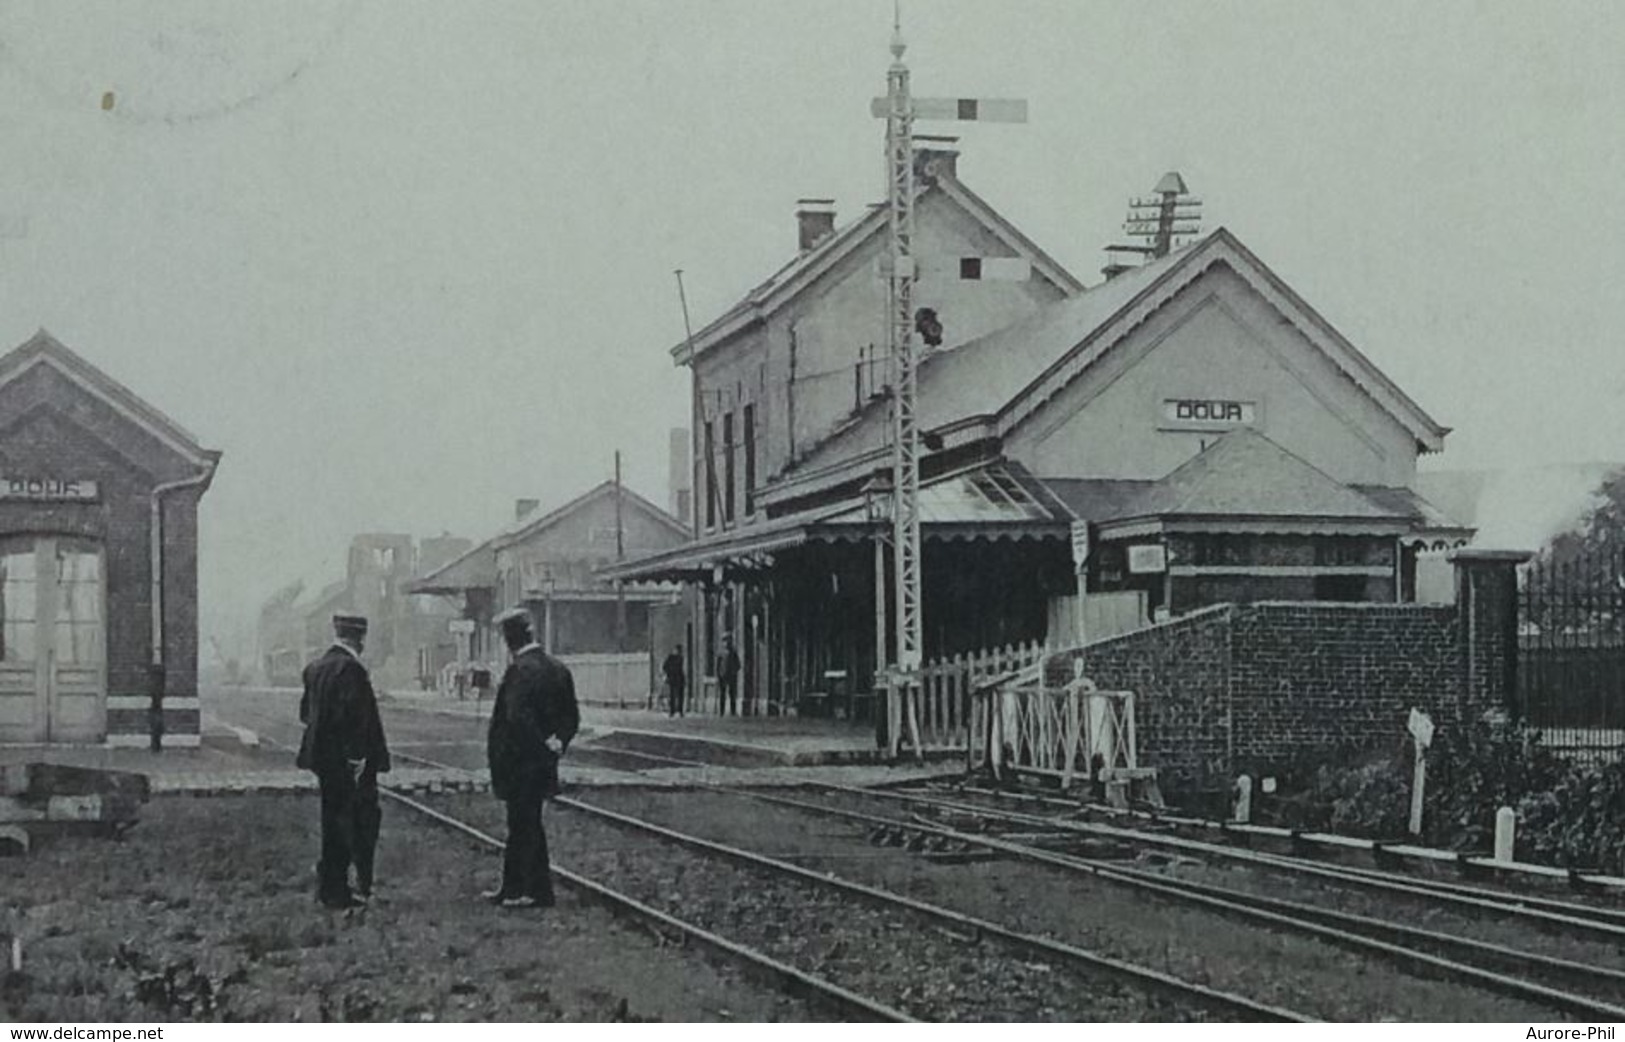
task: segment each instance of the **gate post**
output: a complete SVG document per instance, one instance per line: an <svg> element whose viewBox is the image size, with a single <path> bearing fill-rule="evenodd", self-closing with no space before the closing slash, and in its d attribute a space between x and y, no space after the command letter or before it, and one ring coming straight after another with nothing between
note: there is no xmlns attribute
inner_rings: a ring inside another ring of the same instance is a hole
<svg viewBox="0 0 1625 1042"><path fill-rule="evenodd" d="M1490 709L1516 710L1518 637L1517 568L1534 556L1530 551L1492 550L1468 548L1452 552L1448 558L1455 568L1461 686L1459 691L1458 722L1463 722Z"/></svg>

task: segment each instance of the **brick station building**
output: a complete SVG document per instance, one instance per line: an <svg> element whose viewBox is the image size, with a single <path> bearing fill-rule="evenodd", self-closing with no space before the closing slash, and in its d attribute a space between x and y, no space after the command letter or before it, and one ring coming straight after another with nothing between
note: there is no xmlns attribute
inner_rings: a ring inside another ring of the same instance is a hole
<svg viewBox="0 0 1625 1042"><path fill-rule="evenodd" d="M149 744L158 722L169 746L196 746L200 740L200 712L197 683L197 507L221 459L170 419L43 331L0 358L0 743Z"/></svg>
<svg viewBox="0 0 1625 1042"><path fill-rule="evenodd" d="M1449 600L1455 593L1446 555L1474 534L1414 491L1419 456L1441 451L1448 432L1225 228L1086 289L962 184L951 156L920 152L915 244L925 263L915 289L922 341L915 417L920 433L923 653L928 663L1026 644L1059 647L1128 634L1218 604L1274 601L1400 604ZM766 692L768 705L799 706L838 678L850 692L871 689L881 663L896 661L890 536L892 420L885 365L873 347L887 343L885 284L876 273L889 245L883 206L840 229L811 209L799 213L799 256L671 353L694 374L696 533L685 545L604 570L609 579L688 583L699 624L690 659L711 667L724 633L742 650L742 693ZM1019 278L995 281L974 254L1008 264Z"/></svg>

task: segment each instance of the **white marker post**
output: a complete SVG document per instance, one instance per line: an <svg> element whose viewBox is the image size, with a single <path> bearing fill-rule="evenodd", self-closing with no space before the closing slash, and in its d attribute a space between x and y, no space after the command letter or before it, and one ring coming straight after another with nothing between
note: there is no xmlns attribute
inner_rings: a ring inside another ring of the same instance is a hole
<svg viewBox="0 0 1625 1042"><path fill-rule="evenodd" d="M1243 774L1236 781L1236 799L1233 820L1240 823L1250 823L1253 782L1252 776Z"/></svg>
<svg viewBox="0 0 1625 1042"><path fill-rule="evenodd" d="M1510 806L1502 806L1497 812L1495 821L1494 842L1494 861L1511 863L1514 859L1516 812Z"/></svg>
<svg viewBox="0 0 1625 1042"><path fill-rule="evenodd" d="M1414 768L1409 827L1409 831L1414 835L1420 835L1422 828L1425 781L1425 752L1431 743L1435 728L1431 718L1424 712L1414 707L1410 711L1407 728L1414 741Z"/></svg>

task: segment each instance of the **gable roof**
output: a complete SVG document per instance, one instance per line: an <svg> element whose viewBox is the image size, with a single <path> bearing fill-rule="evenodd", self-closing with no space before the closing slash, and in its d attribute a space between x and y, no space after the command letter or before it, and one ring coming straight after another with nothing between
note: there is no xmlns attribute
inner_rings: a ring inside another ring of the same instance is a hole
<svg viewBox="0 0 1625 1042"><path fill-rule="evenodd" d="M677 364L688 364L692 358L728 340L739 331L761 322L797 298L821 276L887 229L888 214L885 204L870 204L861 217L842 226L815 247L795 257L693 335L669 349ZM1035 270L1068 295L1083 291L1082 283L982 199L950 174L926 179L917 196L918 202L936 194L950 200L1015 254L1030 261Z"/></svg>
<svg viewBox="0 0 1625 1042"><path fill-rule="evenodd" d="M512 523L492 540L493 547L502 548L527 538L559 523L572 514L604 498L613 496L617 488L616 481L606 480L558 508L538 516L528 515ZM692 535L692 528L623 484L620 488L624 504L636 507L679 537L686 539Z"/></svg>
<svg viewBox="0 0 1625 1042"><path fill-rule="evenodd" d="M171 450L196 466L211 467L219 461L219 451L204 449L191 434L166 415L146 402L128 388L62 344L42 328L29 339L0 358L0 389L41 365L49 367L93 397L98 399Z"/></svg>
<svg viewBox="0 0 1625 1042"><path fill-rule="evenodd" d="M576 512L607 496L614 495L616 483L609 479L555 509L539 515L527 515L510 524L496 534L426 574L407 583L405 588L408 593L443 594L494 586L497 581L497 550L514 544L557 524ZM623 484L621 488L625 504L636 507L685 541L692 535L691 528Z"/></svg>
<svg viewBox="0 0 1625 1042"><path fill-rule="evenodd" d="M1049 304L1027 318L956 347L926 355L919 364L917 414L922 433L980 418L984 438L1005 435L1108 353L1152 313L1217 264L1235 272L1305 335L1306 339L1428 451L1440 451L1447 432L1223 227L1201 240L1062 301ZM842 467L858 456L883 452L890 426L886 402L876 400L806 455L774 485L817 484L819 472ZM764 502L775 500L772 484L763 493Z"/></svg>
<svg viewBox="0 0 1625 1042"><path fill-rule="evenodd" d="M1331 518L1374 520L1409 519L1406 512L1381 506L1355 489L1343 484L1252 428L1242 427L1229 432L1159 481L1154 482L1120 510L1119 519L1223 516Z"/></svg>
<svg viewBox="0 0 1625 1042"><path fill-rule="evenodd" d="M495 551L495 537L474 546L421 577L412 580L404 585L405 592L415 594L451 594L473 589L495 586L497 579Z"/></svg>

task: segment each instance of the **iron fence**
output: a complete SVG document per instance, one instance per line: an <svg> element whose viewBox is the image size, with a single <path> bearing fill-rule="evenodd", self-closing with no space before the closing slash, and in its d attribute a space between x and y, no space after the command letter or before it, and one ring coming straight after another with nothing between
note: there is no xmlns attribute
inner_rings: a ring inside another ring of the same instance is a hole
<svg viewBox="0 0 1625 1042"><path fill-rule="evenodd" d="M1516 710L1522 720L1541 731L1544 745L1578 760L1601 764L1625 758L1625 551L1610 548L1585 550L1535 559L1520 570Z"/></svg>

